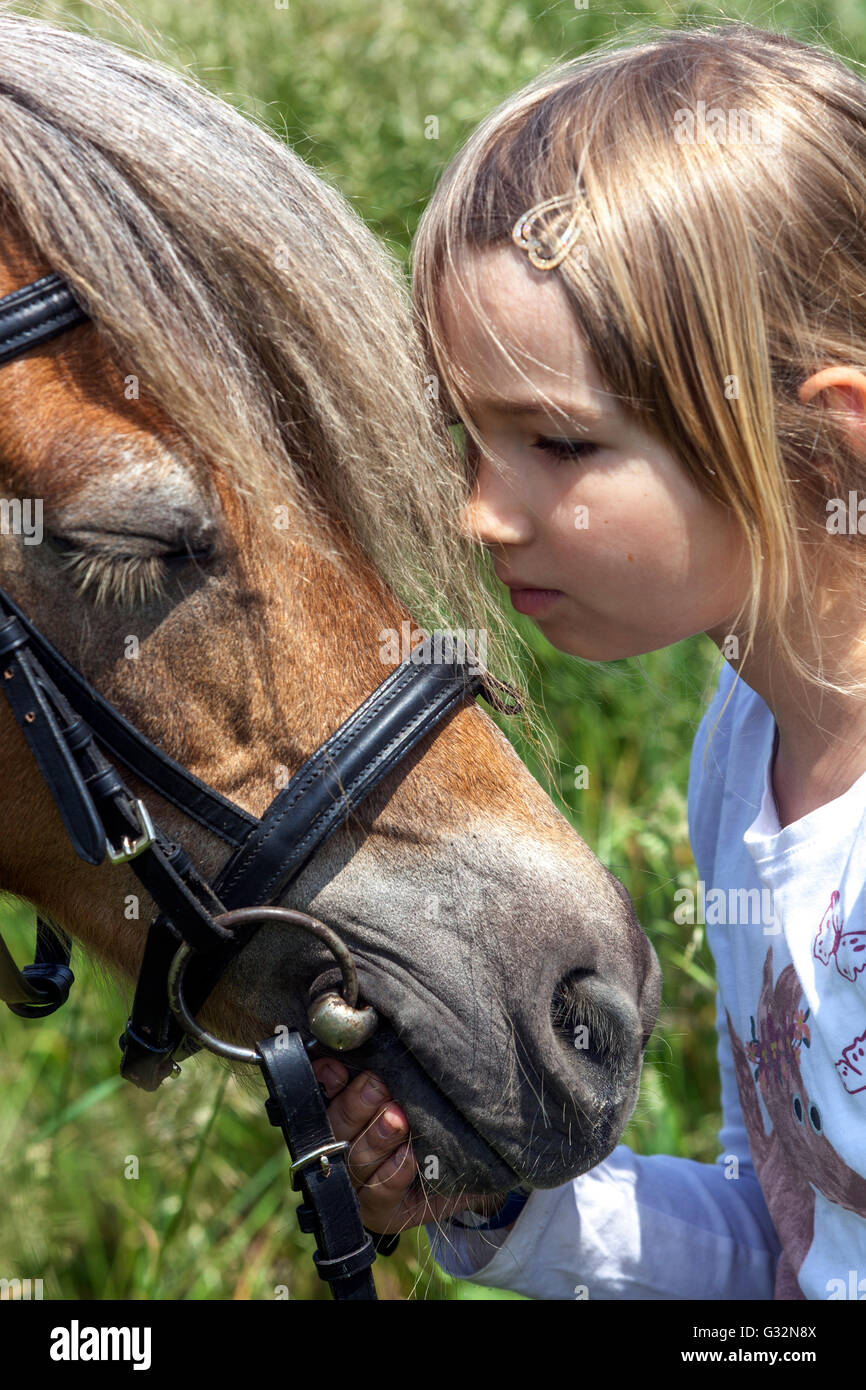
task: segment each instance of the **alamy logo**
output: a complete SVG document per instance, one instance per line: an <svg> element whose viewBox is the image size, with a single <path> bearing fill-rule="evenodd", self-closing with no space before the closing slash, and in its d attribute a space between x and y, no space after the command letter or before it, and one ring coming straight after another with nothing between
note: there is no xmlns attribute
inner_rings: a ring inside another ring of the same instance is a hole
<svg viewBox="0 0 866 1390"><path fill-rule="evenodd" d="M151 1347L152 1329L148 1327L81 1327L78 1320L72 1320L70 1327L55 1327L51 1333L50 1358L56 1361L132 1361L134 1370L148 1370L151 1365Z"/></svg>
<svg viewBox="0 0 866 1390"><path fill-rule="evenodd" d="M464 663L469 674L480 674L484 672L487 652L487 633L485 629L453 630L436 629L432 634L408 621L402 621L400 631L390 628L380 630L378 637L380 643L379 658L382 663L395 664L411 660L415 665L430 664L449 664L454 661Z"/></svg>
<svg viewBox="0 0 866 1390"><path fill-rule="evenodd" d="M41 498L34 499L26 498L0 498L0 535L22 535L25 544L40 544L43 538L43 502Z"/></svg>
<svg viewBox="0 0 866 1390"><path fill-rule="evenodd" d="M25 1300L43 1300L43 1279L0 1278L0 1301Z"/></svg>
<svg viewBox="0 0 866 1390"><path fill-rule="evenodd" d="M782 928L775 915L772 890L765 887L760 889L731 888L727 890L706 885L704 880L698 879L696 891L686 888L675 890L674 897L676 904L673 917L676 924L731 925L761 925L764 935L778 934Z"/></svg>
<svg viewBox="0 0 866 1390"><path fill-rule="evenodd" d="M698 100L694 108L678 108L674 113L674 138L678 144L700 144L712 142L724 145L746 145L767 148L778 154L782 141L782 124L777 114L763 111L707 105L704 100Z"/></svg>

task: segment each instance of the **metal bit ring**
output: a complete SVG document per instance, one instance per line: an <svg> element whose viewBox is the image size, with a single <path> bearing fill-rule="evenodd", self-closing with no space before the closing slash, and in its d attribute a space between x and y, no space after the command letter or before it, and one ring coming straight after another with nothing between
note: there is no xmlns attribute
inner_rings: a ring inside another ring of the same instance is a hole
<svg viewBox="0 0 866 1390"><path fill-rule="evenodd" d="M314 1001L308 1012L308 1020L315 1038L305 1044L309 1049L319 1042L339 1050L346 1050L359 1045L375 1032L379 1019L371 1006L357 1010L358 988L357 972L350 952L334 930L308 914L295 910L276 907L253 907L230 911L213 918L218 925L227 929L254 921L271 920L298 926L317 936L331 951L338 963L343 979L343 996L331 992ZM167 979L169 1004L179 1023L206 1049L234 1061L261 1065L259 1050L239 1046L218 1038L201 1027L191 1015L184 1000L182 986L186 968L195 950L185 942L178 950L172 962Z"/></svg>

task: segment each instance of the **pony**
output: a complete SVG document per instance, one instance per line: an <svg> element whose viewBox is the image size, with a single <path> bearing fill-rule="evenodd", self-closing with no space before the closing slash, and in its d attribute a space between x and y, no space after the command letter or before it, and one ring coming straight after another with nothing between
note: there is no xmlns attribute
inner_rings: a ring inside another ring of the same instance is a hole
<svg viewBox="0 0 866 1390"><path fill-rule="evenodd" d="M462 460L436 405L401 269L341 195L280 140L187 76L92 37L4 11L0 13L0 296L51 271L62 275L91 319L0 369L0 496L39 518L39 534L0 536L0 583L49 639L130 722L202 780L258 816L301 763L388 674L404 623L483 633L502 681L521 693L519 662L460 512L469 494ZM407 1113L417 1150L438 1158L431 1191L503 1193L519 1183L556 1187L602 1160L616 1144L636 1104L643 1052L657 1018L659 965L625 891L558 812L491 717L475 705L452 714L325 844L279 902L335 925L356 959L362 996L382 1020L372 1040L344 1060L381 1076ZM0 708L0 889L32 903L123 984L135 981L153 907L126 865L95 868L75 858L10 712ZM246 945L200 1014L211 1031L246 1044L282 1025L304 1028L311 985L330 961L310 940L268 923ZM143 786L136 792L211 881L227 856L223 844Z"/></svg>

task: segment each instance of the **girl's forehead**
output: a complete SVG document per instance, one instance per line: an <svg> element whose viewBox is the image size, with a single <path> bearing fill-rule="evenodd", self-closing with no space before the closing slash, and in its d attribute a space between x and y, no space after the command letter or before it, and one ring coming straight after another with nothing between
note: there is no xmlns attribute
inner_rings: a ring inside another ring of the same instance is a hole
<svg viewBox="0 0 866 1390"><path fill-rule="evenodd" d="M516 247L504 245L465 253L454 270L447 272L441 283L439 305L449 362L471 378L473 390L487 396L510 395L520 387L524 397L532 383L549 394L561 395L564 390L582 386L581 395L603 387L562 282L555 273L536 270Z"/></svg>
<svg viewBox="0 0 866 1390"><path fill-rule="evenodd" d="M510 242L477 249L466 248L444 274L442 285L442 300L458 315L464 315L467 309L479 309L507 318L516 314L538 319L557 312L571 316L568 301L560 278L550 272L540 271L533 267L524 253Z"/></svg>

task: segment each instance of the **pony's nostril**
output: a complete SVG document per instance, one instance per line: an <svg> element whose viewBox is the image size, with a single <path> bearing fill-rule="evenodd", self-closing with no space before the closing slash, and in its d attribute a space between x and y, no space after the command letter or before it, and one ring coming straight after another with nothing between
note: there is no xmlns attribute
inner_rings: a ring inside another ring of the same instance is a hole
<svg viewBox="0 0 866 1390"><path fill-rule="evenodd" d="M620 993L605 982L592 969L578 968L567 973L555 987L551 1004L551 1022L554 1034L571 1058L598 1065L615 1075L624 1067L632 1065L640 1034L636 1016Z"/></svg>
<svg viewBox="0 0 866 1390"><path fill-rule="evenodd" d="M594 973L588 969L578 968L567 973L558 983L554 990L551 1005L551 1023L555 1036L564 1044L572 1049L584 1043L588 1048L589 1040L587 1036L589 1022L587 1016L585 996L581 994L581 985Z"/></svg>

